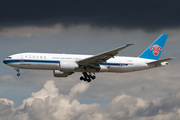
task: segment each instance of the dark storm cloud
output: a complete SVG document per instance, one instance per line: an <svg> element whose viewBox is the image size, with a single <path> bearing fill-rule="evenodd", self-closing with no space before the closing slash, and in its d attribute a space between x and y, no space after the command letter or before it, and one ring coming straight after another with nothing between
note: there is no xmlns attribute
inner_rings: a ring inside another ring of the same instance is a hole
<svg viewBox="0 0 180 120"><path fill-rule="evenodd" d="M138 28L146 30L157 30L167 28L174 28L180 26L180 16L179 18L180 10L180 2L177 0L170 1L166 0L153 0L149 1L145 0L125 0L127 1L119 0L52 0L54 1L44 0L33 1L25 0L8 0L0 2L0 24L1 28L3 27L25 25L46 26L51 25L49 26L59 23L63 24L65 26L83 24L89 24L96 27L116 27L128 29Z"/></svg>

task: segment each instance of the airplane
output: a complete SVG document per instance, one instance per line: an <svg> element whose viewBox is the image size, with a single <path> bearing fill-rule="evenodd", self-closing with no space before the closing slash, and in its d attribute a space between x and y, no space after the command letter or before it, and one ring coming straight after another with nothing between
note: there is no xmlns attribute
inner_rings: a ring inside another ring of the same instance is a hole
<svg viewBox="0 0 180 120"><path fill-rule="evenodd" d="M166 42L168 35L166 34L161 34L140 56L136 57L125 57L115 56L119 53L118 52L134 44L135 43L127 44L125 45L112 50L95 55L91 55L69 54L61 54L39 53L22 53L11 55L4 59L3 63L14 68L17 72L17 76L20 76L20 69L29 69L48 70L52 70L53 72L54 77L67 77L75 72L82 72L83 76L80 77L80 80L84 80L85 81L90 82L96 78L95 73L102 72L109 72L122 73L131 72L149 69L168 65L167 61L175 59L173 58L168 58L160 60L159 59L160 56Z"/></svg>

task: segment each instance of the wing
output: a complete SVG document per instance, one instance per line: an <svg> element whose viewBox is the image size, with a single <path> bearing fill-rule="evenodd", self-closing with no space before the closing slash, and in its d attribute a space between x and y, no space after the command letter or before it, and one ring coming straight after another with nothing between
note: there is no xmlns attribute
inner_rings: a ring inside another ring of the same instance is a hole
<svg viewBox="0 0 180 120"><path fill-rule="evenodd" d="M99 64L105 62L109 59L113 57L118 54L119 51L124 49L129 46L133 45L134 43L130 44L127 44L123 46L109 51L99 54L96 55L88 58L77 61L77 63L81 66L88 66L88 65L95 68L97 67L98 69Z"/></svg>

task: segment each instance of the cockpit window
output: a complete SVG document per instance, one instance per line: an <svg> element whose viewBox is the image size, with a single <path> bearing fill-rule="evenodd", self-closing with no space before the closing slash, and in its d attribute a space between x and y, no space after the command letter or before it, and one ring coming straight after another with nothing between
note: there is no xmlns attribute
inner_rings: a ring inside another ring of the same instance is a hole
<svg viewBox="0 0 180 120"><path fill-rule="evenodd" d="M5 59L12 59L12 57L8 57Z"/></svg>

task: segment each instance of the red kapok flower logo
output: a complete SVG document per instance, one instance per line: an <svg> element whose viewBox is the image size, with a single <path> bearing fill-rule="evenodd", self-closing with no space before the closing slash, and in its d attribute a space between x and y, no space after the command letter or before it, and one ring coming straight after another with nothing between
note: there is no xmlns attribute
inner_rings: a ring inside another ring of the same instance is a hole
<svg viewBox="0 0 180 120"><path fill-rule="evenodd" d="M150 47L150 50L153 50L153 53L156 57L159 53L159 50L163 50L161 49L163 48L158 45L154 45Z"/></svg>

